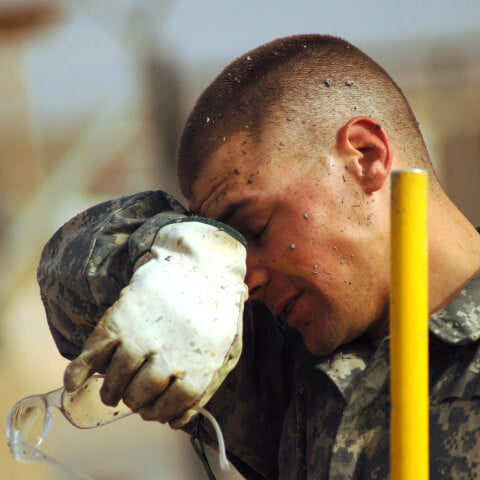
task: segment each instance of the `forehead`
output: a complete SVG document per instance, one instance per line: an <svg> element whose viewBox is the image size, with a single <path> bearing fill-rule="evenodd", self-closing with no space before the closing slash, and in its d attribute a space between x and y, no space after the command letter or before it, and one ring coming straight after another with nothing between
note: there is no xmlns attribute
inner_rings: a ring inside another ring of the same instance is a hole
<svg viewBox="0 0 480 480"><path fill-rule="evenodd" d="M273 132L258 142L243 132L230 137L219 148L215 150L192 186L192 196L189 200L189 208L194 214L215 219L222 219L232 209L237 209L247 203L258 205L287 199L294 195L304 195L322 169L313 168L314 163L319 164L319 159L312 163L302 150L290 145L286 136L280 137Z"/></svg>
<svg viewBox="0 0 480 480"><path fill-rule="evenodd" d="M250 195L258 188L260 172L264 170L268 163L265 159L260 142L256 141L250 136L244 133L236 133L223 141L222 145L214 151L199 174L192 187L192 197L188 199L189 207L193 213L205 215L205 209L211 210L214 205L222 201L223 197L236 197L236 200L240 200L246 196Z"/></svg>

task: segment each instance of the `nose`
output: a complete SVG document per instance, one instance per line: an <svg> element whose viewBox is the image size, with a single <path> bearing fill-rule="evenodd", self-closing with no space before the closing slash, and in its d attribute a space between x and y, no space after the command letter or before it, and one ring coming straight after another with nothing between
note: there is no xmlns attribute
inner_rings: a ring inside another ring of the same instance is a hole
<svg viewBox="0 0 480 480"><path fill-rule="evenodd" d="M270 278L270 274L267 268L258 261L258 259L252 258L252 256L247 255L247 271L245 279L245 282L247 285L249 293L249 299L262 299L265 290Z"/></svg>

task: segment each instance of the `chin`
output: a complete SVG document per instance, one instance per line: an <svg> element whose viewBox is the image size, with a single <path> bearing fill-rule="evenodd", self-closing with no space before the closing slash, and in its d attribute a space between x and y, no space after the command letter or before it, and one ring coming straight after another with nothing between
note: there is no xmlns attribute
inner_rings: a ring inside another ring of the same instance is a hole
<svg viewBox="0 0 480 480"><path fill-rule="evenodd" d="M325 341L325 337L320 340L315 338L310 335L306 335L302 333L302 335L306 349L312 354L318 356L324 356L330 354L340 346L339 342L330 341Z"/></svg>
<svg viewBox="0 0 480 480"><path fill-rule="evenodd" d="M303 321L298 320L295 325L291 324L291 326L299 331L303 338L306 349L312 354L318 356L324 356L330 354L335 350L343 343L347 341L344 334L340 328L340 324L331 317L327 315L322 317L318 316L312 318L311 314L308 314L309 320L305 321L305 316Z"/></svg>

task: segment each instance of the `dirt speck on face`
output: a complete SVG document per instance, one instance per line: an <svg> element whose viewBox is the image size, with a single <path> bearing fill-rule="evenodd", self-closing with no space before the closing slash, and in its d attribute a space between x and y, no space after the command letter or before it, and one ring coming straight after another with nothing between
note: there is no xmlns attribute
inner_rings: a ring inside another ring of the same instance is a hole
<svg viewBox="0 0 480 480"><path fill-rule="evenodd" d="M236 168L235 167L234 172L236 175L240 175L240 171Z"/></svg>
<svg viewBox="0 0 480 480"><path fill-rule="evenodd" d="M289 118L288 116L286 120L288 121L292 121L293 118L289 116Z"/></svg>
<svg viewBox="0 0 480 480"><path fill-rule="evenodd" d="M347 80L345 83L346 86L350 86L354 85L354 82L351 80Z"/></svg>
<svg viewBox="0 0 480 480"><path fill-rule="evenodd" d="M309 218L308 213L304 213L303 216L306 220L307 219Z"/></svg>
<svg viewBox="0 0 480 480"><path fill-rule="evenodd" d="M333 250L337 250L337 246L333 246Z"/></svg>
<svg viewBox="0 0 480 480"><path fill-rule="evenodd" d="M289 246L289 248L290 250L294 250L296 247L295 243L291 243Z"/></svg>
<svg viewBox="0 0 480 480"><path fill-rule="evenodd" d="M330 87L332 84L332 80L329 78L325 79L324 82L325 86Z"/></svg>

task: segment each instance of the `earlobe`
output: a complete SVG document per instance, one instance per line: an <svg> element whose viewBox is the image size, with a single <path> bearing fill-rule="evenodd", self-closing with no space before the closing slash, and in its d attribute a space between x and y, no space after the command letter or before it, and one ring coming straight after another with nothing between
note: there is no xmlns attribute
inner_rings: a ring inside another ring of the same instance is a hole
<svg viewBox="0 0 480 480"><path fill-rule="evenodd" d="M337 137L337 146L340 153L342 153L346 160L350 174L354 176L360 184L366 193L372 193L381 189L384 185L391 171L393 156L386 132L380 124L370 117L361 116L350 119L339 131Z"/></svg>

